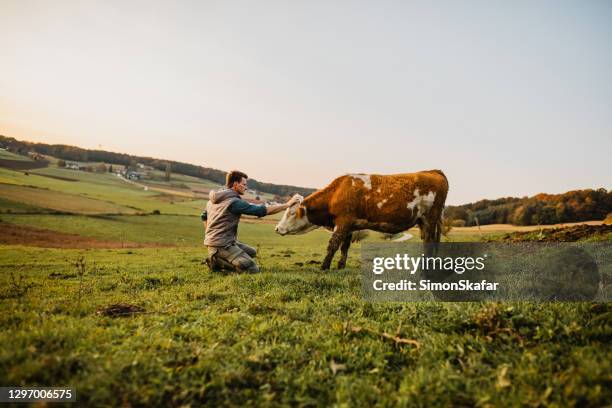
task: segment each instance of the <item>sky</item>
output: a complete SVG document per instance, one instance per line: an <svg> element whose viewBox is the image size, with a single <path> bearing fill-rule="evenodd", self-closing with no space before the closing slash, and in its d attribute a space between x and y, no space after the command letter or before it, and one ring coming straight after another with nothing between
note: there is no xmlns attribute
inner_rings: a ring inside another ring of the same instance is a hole
<svg viewBox="0 0 612 408"><path fill-rule="evenodd" d="M62 1L0 0L0 134L30 141L59 143L187 162L223 170L238 169L261 181L321 188L339 175L356 172L386 174L441 168L450 180L448 204L460 204L480 199L562 192L574 189L612 187L612 2L607 0L573 1L209 1Z"/></svg>

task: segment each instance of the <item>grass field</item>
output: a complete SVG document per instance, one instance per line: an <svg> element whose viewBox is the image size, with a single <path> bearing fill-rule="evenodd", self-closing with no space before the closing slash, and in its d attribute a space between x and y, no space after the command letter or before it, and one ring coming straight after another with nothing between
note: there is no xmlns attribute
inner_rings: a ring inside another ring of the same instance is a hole
<svg viewBox="0 0 612 408"><path fill-rule="evenodd" d="M8 151L3 149L0 149L0 159L10 160L25 161L31 161L31 159L25 156L19 155Z"/></svg>
<svg viewBox="0 0 612 408"><path fill-rule="evenodd" d="M0 168L0 198L25 202L31 205L48 208L49 203L45 197L54 195L69 194L65 200L59 200L55 207L69 206L62 211L81 213L129 213L137 212L150 213L156 210L166 214L196 215L200 213L205 204L205 200L199 199L193 199L150 191L145 191L142 187L129 183L110 173L102 174L48 167L27 172L15 171ZM42 190L38 198L32 196L32 189ZM19 194L13 186L20 186L24 198L20 199ZM122 210L118 208L108 208L109 202L113 205L128 208ZM89 202L81 207L78 202L81 198ZM88 200L95 200L100 201L96 206Z"/></svg>
<svg viewBox="0 0 612 408"><path fill-rule="evenodd" d="M3 292L0 343L0 382L17 385L73 385L80 402L87 405L198 405L282 404L315 405L344 404L419 405L603 405L610 401L610 310L606 304L495 304L461 303L370 304L361 300L359 272L353 256L346 271L320 272L316 266L295 266L321 256L319 246L288 249L266 252L261 275L211 274L200 264L204 252L199 248L111 250L51 250L3 247L0 265ZM95 313L100 307L124 301L144 307L145 313L123 318L104 317ZM84 256L87 268L81 278L73 263ZM11 283L10 273L25 277L20 286Z"/></svg>
<svg viewBox="0 0 612 408"><path fill-rule="evenodd" d="M110 241L173 245L165 248L73 249L0 244L0 384L18 386L75 386L79 406L235 406L239 405L360 406L604 406L612 402L612 311L606 303L368 303L361 299L360 244L352 245L347 270L319 271L330 233L320 230L301 236L281 237L273 233L274 223L244 218L238 238L258 248L262 274L213 274L201 263L207 252L201 245L203 230L198 215L205 202L145 191L114 176L50 168L31 171L29 175L0 168L0 229L6 223ZM508 225L480 229L456 228L446 239L459 242L486 239L517 229ZM138 313L122 317L109 317L100 312L116 302L142 307ZM158 209L162 215L110 215L96 205L107 205L145 213ZM64 197L73 197L73 214L50 214L51 202L64 203ZM367 240L383 240L382 235L371 233ZM410 230L417 242L418 230ZM83 268L75 266L82 258Z"/></svg>

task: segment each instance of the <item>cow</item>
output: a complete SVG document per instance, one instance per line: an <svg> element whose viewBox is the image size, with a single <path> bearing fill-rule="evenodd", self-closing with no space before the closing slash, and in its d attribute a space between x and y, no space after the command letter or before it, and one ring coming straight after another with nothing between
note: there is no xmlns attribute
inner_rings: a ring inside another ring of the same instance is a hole
<svg viewBox="0 0 612 408"><path fill-rule="evenodd" d="M329 269L335 253L340 248L341 256L338 262L338 269L344 269L353 232L366 229L387 233L399 233L416 225L420 226L421 236L424 243L439 243L442 230L442 217L448 190L448 180L440 169L419 172L389 175L365 174L347 174L334 179L326 188L315 192L286 210L274 231L281 235L289 235L302 234L323 227L333 232L321 269L325 270Z"/></svg>

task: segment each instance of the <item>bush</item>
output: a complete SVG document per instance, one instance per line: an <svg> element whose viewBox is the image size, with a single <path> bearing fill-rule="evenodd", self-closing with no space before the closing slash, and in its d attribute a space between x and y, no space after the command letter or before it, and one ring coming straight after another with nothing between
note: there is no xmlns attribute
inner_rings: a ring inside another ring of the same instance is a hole
<svg viewBox="0 0 612 408"><path fill-rule="evenodd" d="M454 227L463 227L466 225L466 221L462 219L456 219L451 221L451 226Z"/></svg>

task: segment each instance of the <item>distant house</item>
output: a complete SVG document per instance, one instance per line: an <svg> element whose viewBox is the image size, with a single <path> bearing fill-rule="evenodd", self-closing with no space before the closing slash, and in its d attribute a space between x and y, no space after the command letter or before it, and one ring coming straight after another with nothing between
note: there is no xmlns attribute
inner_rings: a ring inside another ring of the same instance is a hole
<svg viewBox="0 0 612 408"><path fill-rule="evenodd" d="M140 163L136 163L136 166L140 169L146 171L150 171L155 170L151 166Z"/></svg>
<svg viewBox="0 0 612 408"><path fill-rule="evenodd" d="M76 170L80 170L81 168L79 164L78 163L70 162L66 162L66 164L65 168L70 169Z"/></svg>

